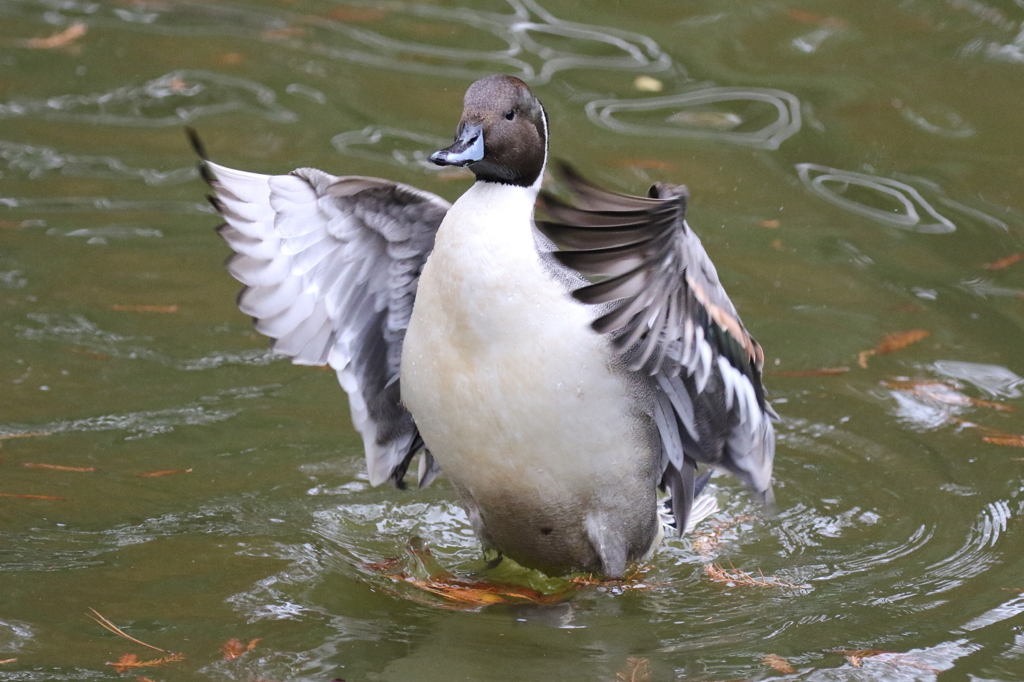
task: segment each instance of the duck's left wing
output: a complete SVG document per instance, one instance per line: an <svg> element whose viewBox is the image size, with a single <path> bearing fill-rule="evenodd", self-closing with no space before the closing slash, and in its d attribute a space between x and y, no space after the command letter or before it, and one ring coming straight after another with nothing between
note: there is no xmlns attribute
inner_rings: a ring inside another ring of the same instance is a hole
<svg viewBox="0 0 1024 682"><path fill-rule="evenodd" d="M298 169L287 175L269 176L231 169L204 159L202 172L215 193L211 201L226 221L218 231L236 253L228 260L228 271L245 286L238 296L239 309L253 317L256 329L272 339L274 351L290 356L295 364L331 365L348 395L352 421L363 438L370 481L374 486L388 479L401 488L407 467L423 443L413 419L400 401L399 371L402 346L414 303L420 272L434 244L435 233L450 205L440 197L400 183L368 177L335 177L314 169ZM428 452L420 466L419 483L426 486L438 471Z"/></svg>
<svg viewBox="0 0 1024 682"><path fill-rule="evenodd" d="M766 402L762 383L763 351L742 323L698 237L685 222L687 195L686 187L656 184L645 198L603 191L563 166L560 176L571 197L568 203L544 192L538 204L549 219L536 221L538 229L562 249L552 254L558 261L588 277L592 282L573 291L575 299L600 307L592 328L609 336L627 369L648 377L656 395L653 414L663 445L661 486L671 490L673 510L680 531L685 528L693 500L697 462L724 468L736 475L766 503L772 503L771 473L774 455L774 411Z"/></svg>

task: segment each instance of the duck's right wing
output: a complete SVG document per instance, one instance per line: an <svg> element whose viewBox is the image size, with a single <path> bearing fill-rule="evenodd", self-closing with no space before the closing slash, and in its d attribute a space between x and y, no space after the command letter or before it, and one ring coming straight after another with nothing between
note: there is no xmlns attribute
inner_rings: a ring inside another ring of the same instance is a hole
<svg viewBox="0 0 1024 682"><path fill-rule="evenodd" d="M434 243L435 233L451 204L437 196L400 183L365 177L335 177L314 169L298 169L287 175L269 176L231 169L207 160L194 136L193 141L203 159L202 172L215 193L211 200L226 222L217 230L236 253L226 263L230 273L245 285L238 298L239 309L253 317L256 330L273 339L273 350L291 357L294 364L331 365L348 395L352 421L363 438L370 481L375 486L389 479L400 488L412 457L424 446L411 415L400 402L399 371L403 341L414 303L419 275ZM420 465L419 485L427 485L439 470L427 452Z"/></svg>
<svg viewBox="0 0 1024 682"><path fill-rule="evenodd" d="M551 220L536 221L538 229L561 248L552 255L557 261L592 279L572 292L576 300L594 305L598 316L592 326L597 333L608 334L627 369L648 380L656 397L654 418L662 440L662 486L672 491L673 510L680 533L686 525L699 480L696 469L698 463L724 468L738 477L768 505L772 502L771 474L774 456L774 411L766 401L762 383L763 351L747 331L720 282L716 270L698 238L685 221L687 193L684 187L657 184L646 198L609 192L594 186L567 167L561 167L561 179L571 197L569 204L550 194L541 194L540 205Z"/></svg>

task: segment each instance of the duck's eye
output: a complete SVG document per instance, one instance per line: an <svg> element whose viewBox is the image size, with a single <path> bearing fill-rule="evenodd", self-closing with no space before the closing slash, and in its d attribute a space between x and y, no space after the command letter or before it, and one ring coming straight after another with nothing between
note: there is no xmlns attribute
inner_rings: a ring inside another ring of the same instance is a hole
<svg viewBox="0 0 1024 682"><path fill-rule="evenodd" d="M505 119L510 121L514 119L515 115L515 111L514 110L510 110L504 115Z"/></svg>

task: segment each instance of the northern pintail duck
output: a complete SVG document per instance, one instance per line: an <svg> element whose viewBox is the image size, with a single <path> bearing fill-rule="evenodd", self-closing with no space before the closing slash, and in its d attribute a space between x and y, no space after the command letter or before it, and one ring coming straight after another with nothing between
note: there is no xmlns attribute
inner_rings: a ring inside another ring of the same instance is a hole
<svg viewBox="0 0 1024 682"><path fill-rule="evenodd" d="M540 190L549 148L546 112L524 82L510 76L490 76L469 86L453 146L430 155L434 164L469 167L477 181L454 203L405 184L370 177L336 177L308 167L275 177L235 170L204 160L204 175L214 190L213 202L226 221L218 230L235 252L227 268L243 285L238 307L296 364L331 365L348 395L353 423L363 438L370 484L389 481L401 488L412 459L420 452L417 481L422 487L443 470L459 492L483 547L554 575L581 569L621 577L630 563L649 557L662 538L657 489L668 490L679 533L685 528L695 493L711 468L727 469L770 505L775 417L761 385L763 351L743 326L699 240L685 222L686 187L656 183L645 198L606 192L563 170L568 203ZM533 220L536 203L548 219Z"/></svg>

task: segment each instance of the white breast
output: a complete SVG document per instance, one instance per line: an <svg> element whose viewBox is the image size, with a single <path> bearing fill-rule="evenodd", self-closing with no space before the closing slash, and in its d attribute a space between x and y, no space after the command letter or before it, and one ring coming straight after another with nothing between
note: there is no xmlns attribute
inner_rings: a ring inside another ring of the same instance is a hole
<svg viewBox="0 0 1024 682"><path fill-rule="evenodd" d="M401 369L403 401L411 412L427 445L445 473L482 506L509 500L578 509L606 489L624 486L622 479L633 479L638 468L649 467L649 453L640 453L624 380L610 371L608 342L590 329L591 312L571 299L544 269L534 245L531 223L534 193L528 189L478 182L453 206L439 229L435 247L421 276L412 318L405 338Z"/></svg>

